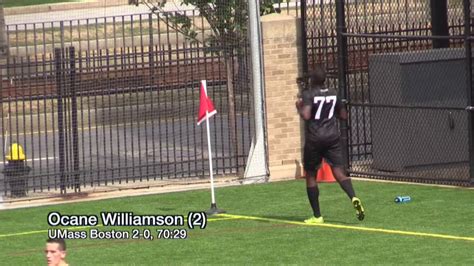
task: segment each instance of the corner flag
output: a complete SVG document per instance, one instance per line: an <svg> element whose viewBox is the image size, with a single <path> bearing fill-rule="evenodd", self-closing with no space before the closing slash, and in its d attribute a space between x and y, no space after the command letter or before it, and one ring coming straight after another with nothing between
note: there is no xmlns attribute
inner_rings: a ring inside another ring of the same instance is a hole
<svg viewBox="0 0 474 266"><path fill-rule="evenodd" d="M205 120L211 117L217 113L217 112L214 107L212 100L207 96L207 87L206 80L202 80L201 82L200 93L200 102L199 109L198 120L197 124L199 125Z"/></svg>
<svg viewBox="0 0 474 266"><path fill-rule="evenodd" d="M210 137L209 118L217 113L211 100L207 95L207 87L206 80L202 80L200 90L200 104L199 109L198 120L197 124L200 125L204 121L206 121L207 139L208 145L209 165L209 169L211 185L211 208L206 212L208 215L212 215L222 213L226 211L217 208L216 199L215 201L214 182L213 173L212 156L211 141Z"/></svg>

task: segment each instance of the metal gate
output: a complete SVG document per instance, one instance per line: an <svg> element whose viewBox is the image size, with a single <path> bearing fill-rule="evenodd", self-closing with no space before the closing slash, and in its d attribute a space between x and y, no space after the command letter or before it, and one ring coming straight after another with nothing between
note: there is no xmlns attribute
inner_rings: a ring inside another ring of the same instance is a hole
<svg viewBox="0 0 474 266"><path fill-rule="evenodd" d="M341 97L347 99L350 116L347 125L341 124L342 135L347 145L349 168L351 174L364 177L432 183L470 185L474 183L474 172L472 116L472 95L471 12L470 1L418 1L414 0L374 1L311 0L302 2L302 23L307 53L304 57L305 72L317 64L325 65L329 73L328 85L338 89Z"/></svg>
<svg viewBox="0 0 474 266"><path fill-rule="evenodd" d="M61 22L56 23L72 27L54 27L55 23L43 23L43 29L26 25L20 27L25 36L34 36L35 41L21 43L16 34L10 33L10 41L16 40L12 54L0 65L1 79L3 167L9 164L5 157L12 143L19 143L25 150L27 165L31 168L24 189L28 196L48 196L83 191L100 186L126 186L134 182L138 186L152 186L154 181L178 181L187 178L204 178L209 174L205 127L196 125L199 102L200 80L207 80L208 94L214 102L218 114L211 119L214 172L219 176L240 174L244 169L253 132L249 75L246 65L248 52L245 47L235 56L225 58L199 43L189 42L168 28L149 13L130 17L87 19L87 23L79 21ZM0 180L0 193L9 198L16 179L3 176ZM57 35L54 30L60 30L60 41L48 42ZM72 34L76 31L87 32L86 36ZM231 85L233 102L228 100ZM43 41L38 41L36 36L43 34Z"/></svg>

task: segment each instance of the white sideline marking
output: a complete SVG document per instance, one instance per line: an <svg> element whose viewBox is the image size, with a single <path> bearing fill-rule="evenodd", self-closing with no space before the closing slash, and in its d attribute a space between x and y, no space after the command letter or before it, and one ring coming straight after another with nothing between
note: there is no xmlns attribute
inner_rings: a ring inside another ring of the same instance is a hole
<svg viewBox="0 0 474 266"><path fill-rule="evenodd" d="M379 228L374 228L358 226L351 226L345 225L324 223L322 224L308 224L303 222L280 219L252 216L239 215L225 214L218 214L219 217L233 218L245 220L251 220L271 222L290 224L296 225L326 227L330 228L345 229L363 231L382 233L389 234L403 235L423 237L428 237L446 239L454 240L473 241L474 243L474 237L470 236L457 236L444 234L428 233L407 231L399 230L395 230Z"/></svg>

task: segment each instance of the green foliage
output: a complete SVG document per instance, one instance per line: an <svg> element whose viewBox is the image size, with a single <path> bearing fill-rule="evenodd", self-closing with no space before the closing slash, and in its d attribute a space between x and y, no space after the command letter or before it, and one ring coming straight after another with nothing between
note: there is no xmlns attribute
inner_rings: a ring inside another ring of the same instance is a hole
<svg viewBox="0 0 474 266"><path fill-rule="evenodd" d="M200 14L209 23L212 33L203 40L198 39L198 33L200 29L192 23L192 19L178 12L164 12L163 8L166 4L166 0L161 1L153 0L130 0L129 4L137 4L141 3L147 5L152 12L161 14L160 18L173 28L177 30L185 36L190 42L203 42L209 51L220 51L227 55L239 48L245 45L248 32L248 2L244 0L183 0L181 5L186 6L192 5L196 7ZM282 0L260 0L260 14L264 15L277 12L273 5L282 2Z"/></svg>
<svg viewBox="0 0 474 266"><path fill-rule="evenodd" d="M275 9L274 4L278 4L283 3L283 0L260 0L260 15L263 16L269 14L275 13L279 13L279 10Z"/></svg>

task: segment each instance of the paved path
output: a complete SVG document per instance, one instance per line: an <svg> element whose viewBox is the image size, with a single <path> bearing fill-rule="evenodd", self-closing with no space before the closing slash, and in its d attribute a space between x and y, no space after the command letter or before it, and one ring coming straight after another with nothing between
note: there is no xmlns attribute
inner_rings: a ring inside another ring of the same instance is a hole
<svg viewBox="0 0 474 266"><path fill-rule="evenodd" d="M146 14L150 12L148 8L143 5L137 6L122 5L124 6L118 6L83 9L76 9L61 11L55 11L38 13L15 15L9 15L5 17L6 24L8 25L17 24L49 22L67 20L78 20L90 18L120 16L138 14ZM167 3L165 9L166 11L193 9L192 8L173 3Z"/></svg>

